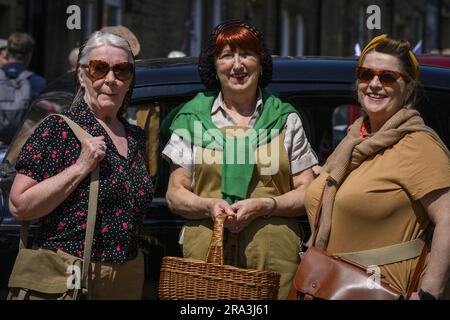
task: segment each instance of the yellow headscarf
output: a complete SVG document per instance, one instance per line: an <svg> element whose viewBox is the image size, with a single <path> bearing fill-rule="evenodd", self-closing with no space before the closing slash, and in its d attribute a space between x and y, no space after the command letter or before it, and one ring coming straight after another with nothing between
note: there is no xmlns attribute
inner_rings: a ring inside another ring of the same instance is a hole
<svg viewBox="0 0 450 320"><path fill-rule="evenodd" d="M376 37L371 40L365 47L360 56L359 61L359 65L361 66L364 59L367 53L373 49L384 39L388 37L387 33L381 35ZM409 58L411 63L413 67L413 79L417 81L419 77L419 63L416 57L413 52L409 49Z"/></svg>

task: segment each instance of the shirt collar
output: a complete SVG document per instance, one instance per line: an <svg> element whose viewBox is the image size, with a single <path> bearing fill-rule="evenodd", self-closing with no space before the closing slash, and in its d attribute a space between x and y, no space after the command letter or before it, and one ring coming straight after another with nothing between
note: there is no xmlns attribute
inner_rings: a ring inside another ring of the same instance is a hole
<svg viewBox="0 0 450 320"><path fill-rule="evenodd" d="M223 94L222 91L221 91L215 100L211 109L211 115L215 114L216 113L220 110L225 111L224 105L225 105L223 98ZM262 110L263 106L263 102L262 93L261 89L258 89L258 94L256 103L255 114L257 111L259 115L260 114Z"/></svg>

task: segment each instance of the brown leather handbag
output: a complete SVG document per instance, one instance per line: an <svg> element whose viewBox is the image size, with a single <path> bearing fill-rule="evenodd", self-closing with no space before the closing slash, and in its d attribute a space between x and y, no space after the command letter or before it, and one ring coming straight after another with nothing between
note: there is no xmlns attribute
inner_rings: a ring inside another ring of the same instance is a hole
<svg viewBox="0 0 450 320"><path fill-rule="evenodd" d="M328 253L318 248L313 246L316 240L321 211L321 198L316 217L312 244L304 254L295 276L294 283L292 288L288 296L288 300L310 300L314 299L333 300L395 300L408 298L417 286L423 266L425 262L428 250L424 244L419 247L422 251L411 282L406 297L392 287L382 279L380 274L375 274L371 268L367 268L341 256Z"/></svg>

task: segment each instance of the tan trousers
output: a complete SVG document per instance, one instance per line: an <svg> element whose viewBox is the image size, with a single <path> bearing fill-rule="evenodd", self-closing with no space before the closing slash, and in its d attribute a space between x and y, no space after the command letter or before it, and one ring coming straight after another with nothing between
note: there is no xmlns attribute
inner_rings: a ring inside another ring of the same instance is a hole
<svg viewBox="0 0 450 320"><path fill-rule="evenodd" d="M90 299L95 300L140 300L142 297L144 281L144 260L143 253L139 250L137 257L134 260L128 261L122 264L108 263L92 263L92 272L90 275L90 284L89 288L91 293Z"/></svg>

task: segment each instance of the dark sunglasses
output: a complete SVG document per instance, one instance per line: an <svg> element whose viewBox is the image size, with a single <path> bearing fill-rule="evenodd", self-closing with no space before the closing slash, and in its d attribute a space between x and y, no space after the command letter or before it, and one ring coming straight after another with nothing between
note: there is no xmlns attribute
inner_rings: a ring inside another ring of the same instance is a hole
<svg viewBox="0 0 450 320"><path fill-rule="evenodd" d="M376 70L368 68L357 66L355 69L355 74L357 79L363 83L367 83L371 82L374 77L378 76L379 81L384 85L392 85L402 76L405 80L409 79L403 74L395 71L387 70Z"/></svg>
<svg viewBox="0 0 450 320"><path fill-rule="evenodd" d="M108 73L112 69L116 78L122 81L126 81L130 79L133 73L133 65L128 62L124 62L118 63L112 66L110 66L107 62L100 60L90 60L88 64L82 65L82 67L86 68L90 76L91 77L96 80L100 79L105 78Z"/></svg>

